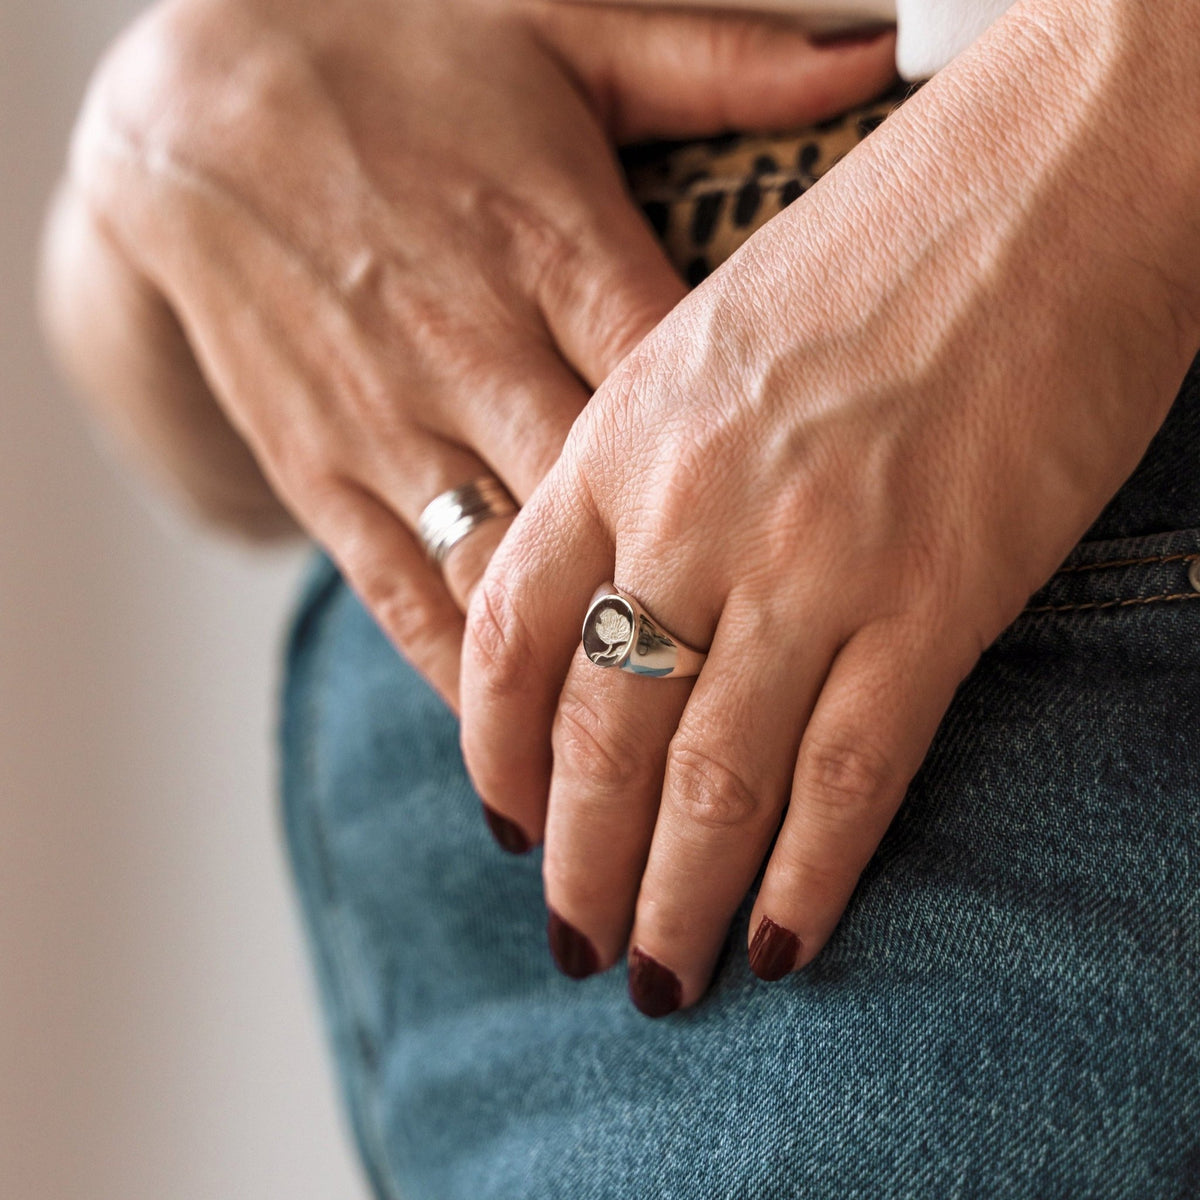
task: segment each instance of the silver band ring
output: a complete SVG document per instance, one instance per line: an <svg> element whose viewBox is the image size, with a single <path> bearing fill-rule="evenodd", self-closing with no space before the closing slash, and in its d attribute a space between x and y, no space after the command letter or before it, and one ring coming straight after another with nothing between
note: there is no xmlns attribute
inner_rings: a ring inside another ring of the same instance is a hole
<svg viewBox="0 0 1200 1200"><path fill-rule="evenodd" d="M502 484L492 476L482 476L467 483L441 493L425 506L418 519L417 533L431 560L440 565L453 547L485 522L493 518L513 515L519 510Z"/></svg>
<svg viewBox="0 0 1200 1200"><path fill-rule="evenodd" d="M662 628L633 597L608 582L597 589L590 602L583 624L582 640L585 653L592 663L601 667L615 667L637 675L658 678L692 677L698 675L707 655L688 646Z"/></svg>

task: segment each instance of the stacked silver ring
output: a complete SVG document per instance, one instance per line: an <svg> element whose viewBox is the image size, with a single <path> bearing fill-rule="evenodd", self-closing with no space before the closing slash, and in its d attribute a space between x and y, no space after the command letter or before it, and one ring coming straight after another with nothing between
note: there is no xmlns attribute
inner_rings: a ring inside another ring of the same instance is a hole
<svg viewBox="0 0 1200 1200"><path fill-rule="evenodd" d="M482 476L465 484L443 492L429 502L418 518L418 535L432 561L440 566L451 549L483 523L493 518L513 515L519 510L502 484L492 476Z"/></svg>

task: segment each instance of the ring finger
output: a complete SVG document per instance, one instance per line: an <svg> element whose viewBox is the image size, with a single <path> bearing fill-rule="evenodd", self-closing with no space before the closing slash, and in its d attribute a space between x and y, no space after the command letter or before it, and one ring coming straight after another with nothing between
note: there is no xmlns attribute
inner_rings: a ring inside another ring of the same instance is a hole
<svg viewBox="0 0 1200 1200"><path fill-rule="evenodd" d="M633 909L657 813L667 746L691 690L691 679L649 680L620 670L600 669L580 649L574 658L561 695L553 729L553 762L545 834L544 874L550 948L559 968L576 979L611 966L623 954L632 922Z"/></svg>
<svg viewBox="0 0 1200 1200"><path fill-rule="evenodd" d="M421 529L428 512L433 530L452 532L453 539L438 560L445 582L460 612L466 611L470 596L513 519L505 500L513 500L513 510L527 500L557 457L571 424L587 400L582 384L549 347L530 347L522 358L522 370L508 369L468 396L465 383L455 388L456 402L431 407L406 454L390 446L376 447L377 469L384 482L381 490L410 529L427 545L430 531ZM456 490L493 479L508 496L498 496L477 521L456 524L454 510L431 513L430 503L441 498L458 499L479 509L487 497L465 494L452 498ZM453 431L444 428L446 414L451 414Z"/></svg>
<svg viewBox="0 0 1200 1200"><path fill-rule="evenodd" d="M418 488L437 489L437 495L452 492L465 481L494 478L481 460L471 452L414 433L408 447L408 486L398 499L343 476L315 493L307 489L295 498L296 513L327 550L389 638L457 711L458 679L465 603L512 518L485 512L473 524L465 522L453 527L457 538L440 564L434 562L415 530L419 520L412 515Z"/></svg>

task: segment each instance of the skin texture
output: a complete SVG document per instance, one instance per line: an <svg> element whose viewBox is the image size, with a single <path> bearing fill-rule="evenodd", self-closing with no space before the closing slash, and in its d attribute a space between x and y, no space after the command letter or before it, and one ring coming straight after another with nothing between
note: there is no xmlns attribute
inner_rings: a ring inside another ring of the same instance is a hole
<svg viewBox="0 0 1200 1200"><path fill-rule="evenodd" d="M115 46L98 69L73 138L69 170L49 224L42 295L45 324L64 362L125 449L210 518L258 537L300 526L326 547L394 642L454 707L466 599L509 522L494 520L450 553L443 574L427 562L412 532L423 506L440 492L491 471L523 503L546 473L594 387L685 293L625 191L611 151L614 139L806 123L876 94L893 77L891 34L869 45L815 48L804 34L776 20L592 10L471 0L176 0L153 8Z"/></svg>
<svg viewBox="0 0 1200 1200"><path fill-rule="evenodd" d="M891 42L821 51L783 26L704 15L460 0L337 3L179 0L153 10L102 63L81 119L47 244L43 311L63 358L122 441L213 518L265 536L295 520L327 547L395 642L455 705L461 642L464 757L511 847L543 838L554 951L574 975L610 966L629 946L636 1003L660 1016L701 996L730 917L782 825L750 926L756 968L777 977L818 953L926 750L957 683L1069 549L1140 458L1200 341L1197 138L1181 134L1179 116L1200 113L1199 29L1192 0L1142 4L1026 0L695 293L685 295L623 191L609 149L616 138L799 124L871 96L890 76ZM573 659L591 589L611 577L710 659L698 681L641 681ZM452 555L445 581L424 562L410 530L424 502L487 464L526 507L509 532L495 521Z"/></svg>
<svg viewBox="0 0 1200 1200"><path fill-rule="evenodd" d="M960 680L1060 562L1135 466L1164 417L1200 341L1200 233L1192 209L1200 184L1196 138L1180 133L1180 116L1200 126L1200 18L1189 5L1088 5L1024 0L835 169L670 313L603 383L492 561L469 607L462 680L464 757L484 800L545 846L545 888L561 945L567 925L606 968L629 949L633 1001L655 1017L702 996L733 913L771 850L750 925L753 966L770 979L807 964L824 945L926 751ZM612 578L685 642L710 651L697 680L651 681L591 666L579 651L579 622L594 586Z"/></svg>

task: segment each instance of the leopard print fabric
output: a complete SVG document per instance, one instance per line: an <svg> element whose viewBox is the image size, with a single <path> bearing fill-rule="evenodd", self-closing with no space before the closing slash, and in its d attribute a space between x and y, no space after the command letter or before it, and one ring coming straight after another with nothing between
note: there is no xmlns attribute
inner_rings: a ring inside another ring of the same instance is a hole
<svg viewBox="0 0 1200 1200"><path fill-rule="evenodd" d="M691 287L699 283L765 223L802 194L912 94L919 85L904 84L873 101L817 125L788 133L765 135L734 134L700 141L647 143L623 150L622 161L632 193L660 238L669 257Z"/></svg>

